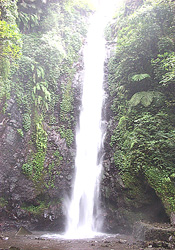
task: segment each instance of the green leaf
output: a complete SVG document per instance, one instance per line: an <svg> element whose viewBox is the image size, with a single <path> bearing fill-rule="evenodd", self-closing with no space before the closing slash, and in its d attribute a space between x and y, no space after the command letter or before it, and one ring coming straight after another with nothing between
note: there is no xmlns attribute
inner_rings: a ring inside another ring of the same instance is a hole
<svg viewBox="0 0 175 250"><path fill-rule="evenodd" d="M160 106L161 104L160 100L164 99L163 98L163 94L159 92L153 91L144 91L142 92L138 92L133 95L129 102L130 106L134 106L132 107L139 105L137 104L141 104L145 107L148 107L153 101L154 99L157 105L159 104Z"/></svg>
<svg viewBox="0 0 175 250"><path fill-rule="evenodd" d="M39 90L41 89L40 83L37 83L36 87L38 91Z"/></svg>
<svg viewBox="0 0 175 250"><path fill-rule="evenodd" d="M46 110L48 110L48 103L45 103Z"/></svg>
<svg viewBox="0 0 175 250"><path fill-rule="evenodd" d="M135 74L137 75L133 75L131 78L132 81L140 81L147 78L150 78L150 75L148 74Z"/></svg>
<svg viewBox="0 0 175 250"><path fill-rule="evenodd" d="M33 91L35 95L36 93L36 86L34 86Z"/></svg>

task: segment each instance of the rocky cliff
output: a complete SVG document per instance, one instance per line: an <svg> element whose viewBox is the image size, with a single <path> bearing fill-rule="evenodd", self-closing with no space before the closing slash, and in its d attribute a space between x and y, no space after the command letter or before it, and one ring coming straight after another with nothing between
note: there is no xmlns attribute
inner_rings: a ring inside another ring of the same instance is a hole
<svg viewBox="0 0 175 250"><path fill-rule="evenodd" d="M1 93L0 136L0 198L1 220L4 229L25 225L31 228L54 230L63 230L65 225L65 211L63 201L70 193L74 169L75 147L74 137L79 114L79 108L81 100L81 85L82 57L81 53L86 33L87 19L90 11L89 6L80 2L75 4L71 1L39 1L2 1L1 6L1 25L4 36L1 45L6 55L6 64L1 67ZM12 20L8 16L13 17L13 24L16 30L15 34L11 31L13 36L9 37L5 32L6 25L11 30ZM13 45L7 51L6 41ZM19 52L17 57L14 51Z"/></svg>
<svg viewBox="0 0 175 250"><path fill-rule="evenodd" d="M137 220L144 220L154 222L169 221L173 224L175 192L174 185L174 128L174 74L169 63L174 61L174 35L171 31L174 24L174 4L170 1L144 1L126 1L125 6L114 19L106 30L106 35L108 42L108 46L112 48L111 55L106 68L106 82L105 86L107 95L106 110L107 128L105 144L104 169L104 175L102 185L102 197L104 202L106 212L107 222L111 221L111 228L116 231L120 228L127 229Z"/></svg>

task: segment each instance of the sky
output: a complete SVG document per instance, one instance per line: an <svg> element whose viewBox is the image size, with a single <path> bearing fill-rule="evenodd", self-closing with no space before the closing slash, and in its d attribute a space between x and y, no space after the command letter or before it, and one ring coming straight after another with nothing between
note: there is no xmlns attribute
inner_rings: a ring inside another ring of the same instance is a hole
<svg viewBox="0 0 175 250"><path fill-rule="evenodd" d="M105 14L109 16L113 14L114 14L117 8L118 7L125 1L123 0L91 0L91 1L97 10L98 9L100 8L104 13L107 13Z"/></svg>
<svg viewBox="0 0 175 250"><path fill-rule="evenodd" d="M98 7L98 5L107 6L105 7L110 6L118 6L125 0L91 0L96 7Z"/></svg>

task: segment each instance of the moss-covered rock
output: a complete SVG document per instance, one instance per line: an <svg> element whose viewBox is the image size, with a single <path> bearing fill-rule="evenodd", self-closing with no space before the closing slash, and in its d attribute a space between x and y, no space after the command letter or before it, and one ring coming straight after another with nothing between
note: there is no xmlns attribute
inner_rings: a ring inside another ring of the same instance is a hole
<svg viewBox="0 0 175 250"><path fill-rule="evenodd" d="M174 26L174 4L170 1L162 1L161 3L157 1L127 1L123 10L116 14L117 17L108 28L106 34L109 43L116 45L108 64L108 88L106 88L108 95L107 103L111 102L111 110L108 110L107 120L109 124L107 128L105 161L110 161L108 173L110 173L109 183L104 182L105 188L103 194L106 199L107 204L112 204L115 211L114 217L119 213L123 219L123 225L133 224L134 220L145 219L152 221L153 218L158 221L162 219L166 221L174 211L175 192L174 181L175 137L174 96L175 91L174 84L174 74L170 65L174 65L174 47L169 40L174 39L174 33L171 31ZM156 208L159 203L160 212ZM109 191L105 195L105 190ZM130 11L127 7L131 7Z"/></svg>
<svg viewBox="0 0 175 250"><path fill-rule="evenodd" d="M81 85L78 81L75 85L75 73L78 74L82 69L81 49L83 45L87 28L87 19L91 11L88 5L77 1L40 1L11 1L5 0L0 3L0 15L4 22L0 21L0 29L4 31L4 37L10 46L5 47L5 43L1 44L8 57L9 62L16 59L16 64L8 64L8 74L3 73L5 81L0 78L0 91L3 87L4 94L0 93L0 107L5 113L0 112L0 190L4 218L17 219L26 221L27 225L33 228L43 223L53 229L57 227L64 228L64 215L62 210L63 198L70 193L72 174L74 166L75 150L75 125L79 112L79 102ZM0 51L0 72L3 61ZM22 50L20 50L21 39L23 43ZM3 199L6 204L3 206Z"/></svg>

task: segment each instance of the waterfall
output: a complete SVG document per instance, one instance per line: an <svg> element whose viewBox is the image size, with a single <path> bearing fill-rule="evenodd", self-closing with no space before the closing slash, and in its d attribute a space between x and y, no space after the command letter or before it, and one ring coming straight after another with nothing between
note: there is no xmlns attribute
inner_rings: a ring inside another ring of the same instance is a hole
<svg viewBox="0 0 175 250"><path fill-rule="evenodd" d="M104 93L103 86L104 74L105 48L104 29L113 12L122 0L93 0L100 3L99 11L94 14L92 18L87 37L87 41L84 51L84 68L83 91L79 125L77 129L76 140L77 152L75 162L75 175L72 193L70 201L65 203L65 210L67 210L67 226L65 235L59 234L50 234L43 235L43 237L50 238L58 238L58 237L71 239L80 238L88 238L96 236L98 231L102 228L102 220L100 215L99 194L100 181L102 170L102 158L101 154L102 150L104 133L104 124L102 120L102 112Z"/></svg>
<svg viewBox="0 0 175 250"><path fill-rule="evenodd" d="M75 166L76 168L74 184L72 195L68 210L67 234L72 237L86 237L91 236L94 231L97 231L101 222L97 219L99 208L98 203L100 179L102 168L101 160L99 154L102 144L103 131L102 130L102 122L101 118L104 92L103 87L104 70L105 50L105 45L103 20L100 12L97 12L92 18L87 37L87 42L84 51L84 77L83 84L82 105L80 115L79 128L77 129L76 140L77 152L75 162Z"/></svg>

